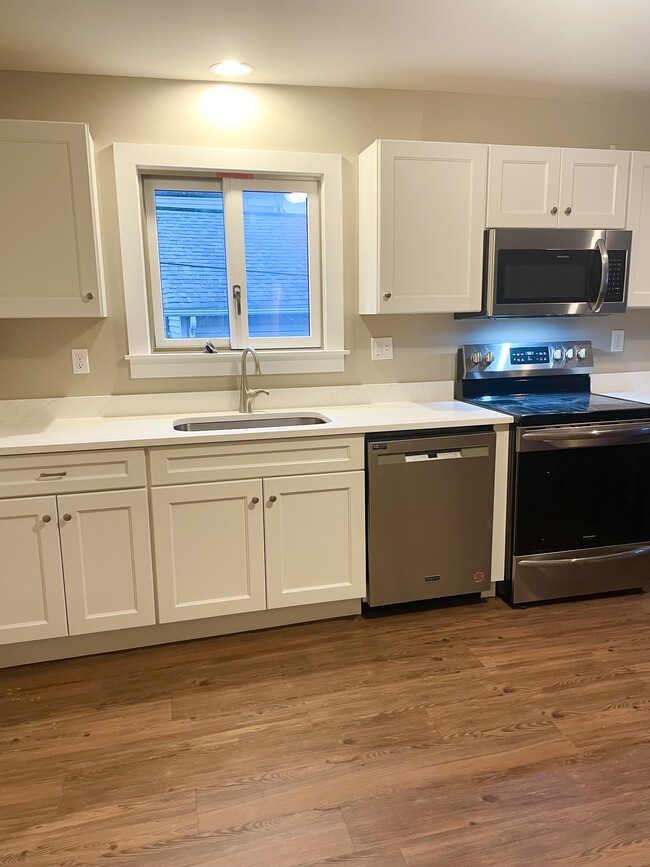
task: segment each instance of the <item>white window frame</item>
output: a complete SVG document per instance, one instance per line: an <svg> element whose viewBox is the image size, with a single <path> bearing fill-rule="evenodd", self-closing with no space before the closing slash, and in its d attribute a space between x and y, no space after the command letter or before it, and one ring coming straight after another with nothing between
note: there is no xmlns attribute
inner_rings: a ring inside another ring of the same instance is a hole
<svg viewBox="0 0 650 867"><path fill-rule="evenodd" d="M319 244L322 306L317 305L322 317L318 330L320 347L288 348L261 343L275 338L258 339L253 345L260 345L262 373L311 373L343 371L345 356L350 353L344 348L343 335L344 314L342 216L342 159L340 155L114 143L113 147L128 340L128 358L132 378L232 375L238 372L241 352L235 349L220 351L215 355L205 355L196 348L177 351L156 348L148 289L142 176L181 173L214 178L215 174L240 173L263 175L271 181L282 179L286 192L286 177L295 174L299 187L309 178L318 184L320 209ZM255 181L253 186L259 190L260 182Z"/></svg>

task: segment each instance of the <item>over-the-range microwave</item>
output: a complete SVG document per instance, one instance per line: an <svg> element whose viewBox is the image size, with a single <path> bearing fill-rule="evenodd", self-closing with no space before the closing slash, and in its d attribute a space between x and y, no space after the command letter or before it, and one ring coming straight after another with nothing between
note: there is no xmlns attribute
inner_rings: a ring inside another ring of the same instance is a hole
<svg viewBox="0 0 650 867"><path fill-rule="evenodd" d="M512 317L594 315L626 311L627 303L632 232L620 230L546 229L510 229L487 229L485 237L482 310L478 313L455 314L457 318L480 317Z"/></svg>

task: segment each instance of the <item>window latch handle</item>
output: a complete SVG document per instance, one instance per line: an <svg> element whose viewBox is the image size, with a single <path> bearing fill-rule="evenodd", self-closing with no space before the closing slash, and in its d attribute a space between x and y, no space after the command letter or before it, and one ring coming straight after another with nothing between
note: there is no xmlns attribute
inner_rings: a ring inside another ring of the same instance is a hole
<svg viewBox="0 0 650 867"><path fill-rule="evenodd" d="M233 297L235 301L237 315L241 316L242 311L241 306L241 286L238 284L234 284L232 288Z"/></svg>

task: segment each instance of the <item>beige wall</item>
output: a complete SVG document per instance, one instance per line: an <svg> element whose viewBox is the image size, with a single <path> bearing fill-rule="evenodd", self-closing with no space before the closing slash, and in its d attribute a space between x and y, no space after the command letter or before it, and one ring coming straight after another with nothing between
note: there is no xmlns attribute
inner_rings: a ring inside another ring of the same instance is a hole
<svg viewBox="0 0 650 867"><path fill-rule="evenodd" d="M0 320L0 399L90 394L183 391L231 388L235 383L227 378L131 380L124 357L127 352L110 145L113 141L238 147L342 153L344 160L344 229L345 245L346 347L352 351L343 374L266 378L269 387L452 378L456 346L472 339L543 339L547 336L591 338L597 350L607 349L610 329L625 327L627 349L619 356L597 351L597 370L650 369L650 312L633 312L600 320L458 323L449 315L360 317L357 312L356 195L356 156L376 138L448 140L650 150L650 113L648 104L596 104L439 93L237 85L247 102L247 116L227 119L205 105L220 85L179 81L0 72L0 117L89 122L96 148L109 315L107 320ZM370 362L369 336L394 336L395 360L387 362ZM69 348L86 346L90 352L91 375L72 376Z"/></svg>

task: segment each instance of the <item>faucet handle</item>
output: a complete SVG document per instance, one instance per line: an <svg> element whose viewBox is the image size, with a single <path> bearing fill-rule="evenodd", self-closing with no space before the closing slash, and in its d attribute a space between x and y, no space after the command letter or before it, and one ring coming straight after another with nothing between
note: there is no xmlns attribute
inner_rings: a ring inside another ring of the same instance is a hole
<svg viewBox="0 0 650 867"><path fill-rule="evenodd" d="M269 392L263 389L258 389L254 390L254 396L257 396L261 394L265 394L265 395L269 396Z"/></svg>

